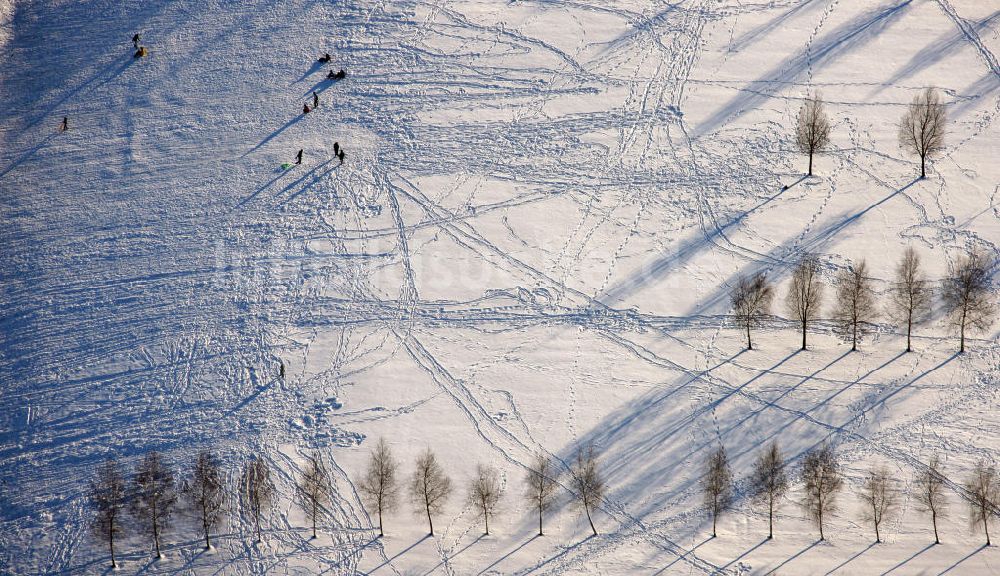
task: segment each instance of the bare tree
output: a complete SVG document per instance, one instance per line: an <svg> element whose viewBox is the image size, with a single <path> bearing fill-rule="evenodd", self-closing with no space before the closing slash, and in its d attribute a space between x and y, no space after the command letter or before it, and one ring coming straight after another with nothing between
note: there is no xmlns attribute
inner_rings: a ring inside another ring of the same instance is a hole
<svg viewBox="0 0 1000 576"><path fill-rule="evenodd" d="M863 515L864 520L873 523L877 543L881 543L879 528L881 524L894 510L897 499L895 489L887 469L883 468L873 469L866 478L862 486L862 498L865 503L865 507Z"/></svg>
<svg viewBox="0 0 1000 576"><path fill-rule="evenodd" d="M965 490L969 493L970 523L974 529L981 523L986 535L986 546L991 545L988 527L988 522L991 516L995 514L1000 503L1000 486L998 482L997 471L993 465L989 465L981 459L975 466L965 486Z"/></svg>
<svg viewBox="0 0 1000 576"><path fill-rule="evenodd" d="M898 321L905 324L907 332L907 352L911 352L911 338L913 327L923 322L930 310L932 293L929 287L925 276L921 269L919 256L912 247L908 247L904 253L903 257L896 269L896 280L891 290L892 300L892 306L897 316Z"/></svg>
<svg viewBox="0 0 1000 576"><path fill-rule="evenodd" d="M934 156L944 150L946 114L945 106L941 101L938 91L933 88L928 88L924 91L916 95L900 122L899 131L899 142L902 149L920 157L921 165L921 179L926 177L926 159Z"/></svg>
<svg viewBox="0 0 1000 576"><path fill-rule="evenodd" d="M312 455L309 460L297 486L300 504L310 520L312 531L312 539L317 538L317 520L322 508L329 500L330 491L329 482L329 475L318 455Z"/></svg>
<svg viewBox="0 0 1000 576"><path fill-rule="evenodd" d="M857 350L858 339L863 333L867 324L874 320L876 314L875 297L871 279L867 277L868 271L866 262L863 258L858 263L840 271L837 276L837 303L834 311L833 318L841 333L846 337L850 337L852 344L852 351Z"/></svg>
<svg viewBox="0 0 1000 576"><path fill-rule="evenodd" d="M573 484L576 492L577 500L584 511L594 535L598 534L592 518L592 512L604 497L606 487L604 479L598 469L598 465L593 445L582 447L577 451L577 457L572 469Z"/></svg>
<svg viewBox="0 0 1000 576"><path fill-rule="evenodd" d="M825 148L829 144L830 122L825 110L821 96L817 93L815 96L807 97L801 108L797 119L796 134L796 145L799 151L809 155L809 164L808 175L812 176L813 156Z"/></svg>
<svg viewBox="0 0 1000 576"><path fill-rule="evenodd" d="M119 464L115 459L110 457L98 467L95 477L90 483L89 494L89 500L96 513L93 524L94 534L109 545L112 568L118 568L115 553L115 538L124 531L122 526L124 509L126 504L126 486Z"/></svg>
<svg viewBox="0 0 1000 576"><path fill-rule="evenodd" d="M802 334L802 350L806 350L806 336L809 323L818 315L822 299L822 286L819 275L819 265L815 257L806 256L798 264L794 270L791 283L786 299L787 306L792 318L800 323Z"/></svg>
<svg viewBox="0 0 1000 576"><path fill-rule="evenodd" d="M383 513L394 509L397 501L398 489L396 473L398 468L398 463L393 457L389 447L384 438L380 438L370 457L368 467L365 475L358 483L359 490L369 506L377 511L379 523L379 537L384 536L383 523Z"/></svg>
<svg viewBox="0 0 1000 576"><path fill-rule="evenodd" d="M224 508L224 493L219 461L214 455L207 451L202 451L198 455L192 470L186 493L187 501L189 508L195 511L201 521L206 550L211 549L210 532L221 521Z"/></svg>
<svg viewBox="0 0 1000 576"><path fill-rule="evenodd" d="M748 349L752 351L751 328L758 325L769 312L773 295L773 289L763 273L758 273L751 278L740 276L732 290L730 296L733 312L737 320L746 331Z"/></svg>
<svg viewBox="0 0 1000 576"><path fill-rule="evenodd" d="M818 525L820 533L820 540L824 540L824 521L827 515L836 510L836 497L842 487L843 481L839 468L839 462L832 448L827 445L823 445L808 452L804 457L802 475L805 486L804 500L803 504L806 510Z"/></svg>
<svg viewBox="0 0 1000 576"><path fill-rule="evenodd" d="M534 458L533 465L529 468L525 479L526 491L526 498L538 512L539 537L543 535L543 513L554 504L557 485L556 479L557 473L550 459L539 453Z"/></svg>
<svg viewBox="0 0 1000 576"><path fill-rule="evenodd" d="M951 267L949 277L944 282L942 295L944 303L952 324L958 328L960 336L960 353L965 351L965 332L972 329L985 331L993 324L994 310L991 294L990 263L986 255L982 252L975 250L959 260L957 264Z"/></svg>
<svg viewBox="0 0 1000 576"><path fill-rule="evenodd" d="M160 547L161 534L169 526L169 520L177 501L174 472L164 463L161 453L151 450L138 466L132 482L132 492L130 496L130 511L146 532L152 536L157 558L162 558Z"/></svg>
<svg viewBox="0 0 1000 576"><path fill-rule="evenodd" d="M928 464L927 468L919 473L916 480L917 488L916 499L920 507L931 514L932 524L935 536L935 544L940 544L937 525L938 517L944 517L947 511L947 502L945 496L945 478L940 470L939 457L933 456Z"/></svg>
<svg viewBox="0 0 1000 576"><path fill-rule="evenodd" d="M430 535L434 535L432 515L440 512L451 493L452 489L450 480L444 473L433 452L429 448L417 458L415 471L411 481L410 489L412 498L419 510L426 513L429 525Z"/></svg>
<svg viewBox="0 0 1000 576"><path fill-rule="evenodd" d="M262 458L256 458L246 464L241 476L240 487L240 500L245 511L252 516L256 531L257 542L261 542L261 529L260 516L272 505L275 488L270 476L270 470L266 461Z"/></svg>
<svg viewBox="0 0 1000 576"><path fill-rule="evenodd" d="M758 454L751 479L752 492L756 501L767 503L769 516L769 532L768 539L773 539L773 521L775 509L788 490L788 479L784 460L777 441L772 441L770 445Z"/></svg>
<svg viewBox="0 0 1000 576"><path fill-rule="evenodd" d="M705 504L712 516L712 538L717 536L717 520L719 515L730 507L732 500L732 473L728 463L724 447L720 446L711 453L706 464L706 469L703 481L703 485Z"/></svg>
<svg viewBox="0 0 1000 576"><path fill-rule="evenodd" d="M489 536L489 518L495 514L501 497L502 489L499 474L496 469L490 466L478 465L476 476L471 483L469 488L468 501L484 520L485 524L485 534Z"/></svg>

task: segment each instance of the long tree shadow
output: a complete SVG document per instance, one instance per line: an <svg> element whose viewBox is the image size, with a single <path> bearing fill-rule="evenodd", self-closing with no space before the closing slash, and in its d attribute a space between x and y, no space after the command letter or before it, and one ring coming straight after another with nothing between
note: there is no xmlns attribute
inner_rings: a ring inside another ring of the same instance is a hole
<svg viewBox="0 0 1000 576"><path fill-rule="evenodd" d="M693 556L697 549L709 542L714 538L709 537L704 540L684 553L680 555L671 562L652 575L655 576L665 573L665 571L672 567L679 562L686 560L688 556Z"/></svg>
<svg viewBox="0 0 1000 576"><path fill-rule="evenodd" d="M942 576L950 572L966 561L970 558L978 553L988 547L985 543L965 556L943 571L938 574L938 576Z"/></svg>
<svg viewBox="0 0 1000 576"><path fill-rule="evenodd" d="M885 576L907 564L918 556L929 550L935 546L935 543L931 543L923 548L919 550L909 557L903 560L894 566L884 572L879 576Z"/></svg>
<svg viewBox="0 0 1000 576"><path fill-rule="evenodd" d="M719 568L718 572L723 572L730 566L738 562L768 542L769 540L766 538L760 542L742 553L737 557L732 560L723 566Z"/></svg>
<svg viewBox="0 0 1000 576"><path fill-rule="evenodd" d="M406 548L386 560L374 568L367 572L368 575L386 566L425 541L431 538L429 534L424 536Z"/></svg>
<svg viewBox="0 0 1000 576"><path fill-rule="evenodd" d="M540 536L536 534L495 561L480 571L477 575L482 575L519 551L539 537Z"/></svg>
<svg viewBox="0 0 1000 576"><path fill-rule="evenodd" d="M921 180L920 178L915 178L878 201L852 214L848 213L835 218L800 241L797 235L774 247L755 262L734 274L719 284L717 289L688 311L688 315L700 315L725 301L729 296L729 289L740 275L753 275L760 272L767 273L769 281L776 282L795 265L801 255L819 252L840 233L863 218L868 213L901 194Z"/></svg>
<svg viewBox="0 0 1000 576"><path fill-rule="evenodd" d="M757 109L772 96L772 92L779 88L783 89L808 71L814 73L853 49L860 48L873 41L893 22L902 17L912 0L907 0L881 6L847 21L824 36L815 40L800 52L783 60L759 78L747 84L758 85L754 91L742 91L709 116L692 130L692 138L696 139L711 132L726 122L740 117L748 111Z"/></svg>
<svg viewBox="0 0 1000 576"><path fill-rule="evenodd" d="M245 157L261 148L283 132L303 119L304 114L298 114L290 120L284 125L276 130L251 149L244 153L241 157Z"/></svg>
<svg viewBox="0 0 1000 576"><path fill-rule="evenodd" d="M11 164L0 173L0 178L2 178L47 145L56 135L56 133L51 133L40 142L25 152L11 163Z"/></svg>
<svg viewBox="0 0 1000 576"><path fill-rule="evenodd" d="M817 540L813 542L808 546L782 562L782 563L765 573L766 576L778 573L776 572L790 562L801 556L816 546L821 542Z"/></svg>
<svg viewBox="0 0 1000 576"><path fill-rule="evenodd" d="M423 574L424 576L428 576L434 572L438 568L446 564L458 556L483 539L486 535L480 534L477 538L456 552L450 555L445 555L439 563Z"/></svg>
<svg viewBox="0 0 1000 576"><path fill-rule="evenodd" d="M806 0L797 4L782 14L742 34L730 43L730 51L737 52L757 41L760 38L766 36L784 25L786 21L795 16L806 8L817 8L821 4L810 0Z"/></svg>
<svg viewBox="0 0 1000 576"><path fill-rule="evenodd" d="M831 576L835 572L853 561L863 555L876 545L876 543L872 542L865 548L861 550L855 554L827 572L824 576Z"/></svg>

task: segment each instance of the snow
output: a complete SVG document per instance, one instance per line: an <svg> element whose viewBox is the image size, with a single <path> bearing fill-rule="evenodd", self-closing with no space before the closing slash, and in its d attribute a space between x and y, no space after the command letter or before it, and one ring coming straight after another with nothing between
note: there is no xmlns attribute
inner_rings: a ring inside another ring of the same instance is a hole
<svg viewBox="0 0 1000 576"><path fill-rule="evenodd" d="M3 337L0 353L0 573L103 573L111 562L88 528L87 483L102 459L115 454L129 467L154 448L181 470L205 447L220 454L230 486L252 454L266 455L280 493L257 544L249 520L236 514L218 529L209 554L193 520L179 513L156 562L149 543L133 531L118 546L119 562L127 573L540 574L990 574L1000 559L968 526L965 500L952 489L940 547L909 493L877 544L861 517L857 491L870 466L885 464L905 489L932 455L940 455L954 490L979 458L996 461L999 348L996 328L974 337L964 355L940 313L918 331L914 354L888 319L854 353L821 321L804 352L780 302L792 266L804 253L818 254L827 284L850 260L865 257L883 293L905 246L914 245L935 280L971 247L999 255L1000 9L979 0L810 0L749 3L733 0L691 0L679 3L510 0L290 2L0 2L0 267ZM775 539L766 541L766 517L749 501L745 479L757 450L776 437L795 467L806 450L829 441L843 458L847 485L822 543L798 504L798 486L779 510ZM388 517L382 540L354 485L377 438L386 437L407 475L418 452L433 448L457 489L428 538L425 521L405 503ZM533 513L520 497L525 467L537 451L567 463L589 442L598 449L609 489L591 537L585 517L563 497L538 538ZM919 181L917 162L897 148L896 123L915 93L937 86L949 106L948 149ZM759 350L743 351L742 333L727 321L727 288L739 274L761 270L778 283L777 317L756 335ZM698 488L703 462L721 441L737 473L737 499L713 540ZM833 142L810 178L789 134L804 96L821 91L833 123ZM308 456L319 452L334 476L336 500L325 509L316 541L294 499L294 482ZM488 537L463 499L478 462L497 466L507 493ZM333 84L316 58L328 50L348 77ZM133 60L130 38L137 31L151 55ZM298 112L316 89L321 107L304 117ZM343 166L332 157L335 140L347 151ZM303 148L304 165L280 171Z"/></svg>

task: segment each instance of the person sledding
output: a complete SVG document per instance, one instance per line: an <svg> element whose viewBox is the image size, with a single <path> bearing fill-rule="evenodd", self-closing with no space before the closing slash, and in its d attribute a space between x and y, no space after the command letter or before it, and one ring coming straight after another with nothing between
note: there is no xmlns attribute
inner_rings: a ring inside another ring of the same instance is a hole
<svg viewBox="0 0 1000 576"><path fill-rule="evenodd" d="M308 104L308 103L305 103L303 106L303 114L308 114L310 111L311 113L311 109Z"/></svg>
<svg viewBox="0 0 1000 576"><path fill-rule="evenodd" d="M331 55L328 53L326 53L317 60L322 63L329 63L332 59Z"/></svg>
<svg viewBox="0 0 1000 576"><path fill-rule="evenodd" d="M144 46L139 46L134 55L134 58L138 59L147 56L149 53L148 49Z"/></svg>
<svg viewBox="0 0 1000 576"><path fill-rule="evenodd" d="M327 75L327 79L338 80L344 79L346 76L346 72L342 69L335 73L331 69Z"/></svg>
<svg viewBox="0 0 1000 576"><path fill-rule="evenodd" d="M339 156L340 147L339 142L335 142L333 146L335 156Z"/></svg>
<svg viewBox="0 0 1000 576"><path fill-rule="evenodd" d="M342 147L339 152L340 153L336 155L338 156L340 162L339 165L341 165L344 163L345 153Z"/></svg>

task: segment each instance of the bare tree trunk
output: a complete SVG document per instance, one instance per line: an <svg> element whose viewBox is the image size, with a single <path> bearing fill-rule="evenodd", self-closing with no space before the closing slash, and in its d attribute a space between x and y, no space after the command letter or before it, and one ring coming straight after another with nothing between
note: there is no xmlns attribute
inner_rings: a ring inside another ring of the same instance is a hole
<svg viewBox="0 0 1000 576"><path fill-rule="evenodd" d="M857 331L858 325L856 321L853 323L852 334L852 351L857 351L857 335L858 329Z"/></svg>
<svg viewBox="0 0 1000 576"><path fill-rule="evenodd" d="M965 313L963 312L961 321L960 330L960 348L959 352L964 354L964 348L965 326Z"/></svg>
<svg viewBox="0 0 1000 576"><path fill-rule="evenodd" d="M585 509L588 520L593 532L593 535L597 537L598 533L594 524L591 517L589 506L585 504Z"/></svg>
<svg viewBox="0 0 1000 576"><path fill-rule="evenodd" d="M935 536L935 544L940 544L936 520L937 515L936 510L932 510L932 520L933 528Z"/></svg>
<svg viewBox="0 0 1000 576"><path fill-rule="evenodd" d="M751 331L750 323L748 322L746 325L747 336L748 346L748 350L752 350Z"/></svg>
<svg viewBox="0 0 1000 576"><path fill-rule="evenodd" d="M109 531L109 543L111 559L113 568L117 568L116 557L115 559L114 540L114 531L113 527Z"/></svg>
<svg viewBox="0 0 1000 576"><path fill-rule="evenodd" d="M810 150L809 155L809 159L808 176L812 176L813 166L813 152L814 151Z"/></svg>
<svg viewBox="0 0 1000 576"><path fill-rule="evenodd" d="M543 515L542 508L543 507L539 506L538 510L539 530L538 536L543 536Z"/></svg>
<svg viewBox="0 0 1000 576"><path fill-rule="evenodd" d="M874 525L876 537L876 543L880 543L879 522L878 520L874 521ZM876 505L874 497L872 501L873 517L877 518L878 512L877 506Z"/></svg>
<svg viewBox="0 0 1000 576"><path fill-rule="evenodd" d="M769 497L769 533L768 540L773 539L773 523L774 503L774 499Z"/></svg>
<svg viewBox="0 0 1000 576"><path fill-rule="evenodd" d="M921 155L921 174L920 178L923 179L926 177L925 168L925 160L926 156L925 155Z"/></svg>
<svg viewBox="0 0 1000 576"><path fill-rule="evenodd" d="M429 523L429 527L430 531L429 533L432 537L434 534L432 516L431 517L430 507L428 503L426 506L426 510Z"/></svg>
<svg viewBox="0 0 1000 576"><path fill-rule="evenodd" d="M822 507L818 511L819 526L820 534L820 541L825 540L823 529L823 512Z"/></svg>
<svg viewBox="0 0 1000 576"><path fill-rule="evenodd" d="M983 518L984 528L986 536L986 547L991 545L989 533L988 528L988 524L989 512L983 514Z"/></svg>
<svg viewBox="0 0 1000 576"><path fill-rule="evenodd" d="M207 550L211 549L210 539L209 534L209 527L207 517L203 514L203 526L205 537L206 544L205 549Z"/></svg>
<svg viewBox="0 0 1000 576"><path fill-rule="evenodd" d="M155 547L157 558L163 558L160 551L159 540L159 530L157 513L155 499L152 503L152 525L154 540Z"/></svg>
<svg viewBox="0 0 1000 576"><path fill-rule="evenodd" d="M485 534L489 536L489 524L488 522L489 514L487 513L484 514L485 530Z"/></svg>
<svg viewBox="0 0 1000 576"><path fill-rule="evenodd" d="M907 346L906 351L907 353L911 352L911 345L912 323L912 313L909 313L907 321Z"/></svg>
<svg viewBox="0 0 1000 576"><path fill-rule="evenodd" d="M807 322L803 320L802 325L802 341L801 350L805 350L807 349L806 342L806 336Z"/></svg>
<svg viewBox="0 0 1000 576"><path fill-rule="evenodd" d="M382 537L384 536L383 526L382 513L382 509L380 506L378 511L379 523L379 528L380 532L379 536Z"/></svg>
<svg viewBox="0 0 1000 576"><path fill-rule="evenodd" d="M713 529L712 536L714 539L717 535L717 512L713 511Z"/></svg>
<svg viewBox="0 0 1000 576"><path fill-rule="evenodd" d="M312 538L316 540L317 536L316 526L317 508L318 504L317 499L313 499L312 506L312 512L311 516L312 524Z"/></svg>

